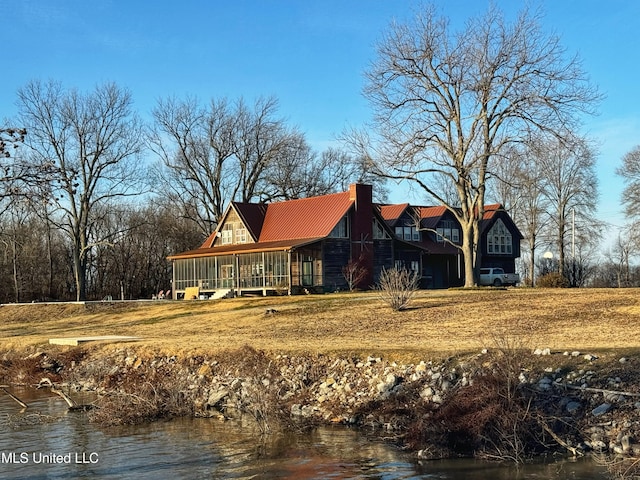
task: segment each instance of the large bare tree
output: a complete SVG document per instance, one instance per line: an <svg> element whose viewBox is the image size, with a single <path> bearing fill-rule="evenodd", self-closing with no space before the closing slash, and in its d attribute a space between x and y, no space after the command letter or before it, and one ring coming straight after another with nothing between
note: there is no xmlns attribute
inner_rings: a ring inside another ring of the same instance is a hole
<svg viewBox="0 0 640 480"><path fill-rule="evenodd" d="M566 276L567 260L567 251L570 247L570 263L573 269L580 261L576 253L587 250L589 244L599 237L600 224L592 217L598 202L598 183L595 168L595 150L585 138L576 138L566 134L562 138L552 137L540 139L532 150L534 159L537 164L536 173L543 184L542 195L545 200L549 222L547 232L550 243L558 255L560 275Z"/></svg>
<svg viewBox="0 0 640 480"><path fill-rule="evenodd" d="M535 286L536 251L548 241L544 233L548 228L548 201L544 194L545 190L545 177L540 170L543 166L535 154L540 151L534 147L538 140L524 142L520 145L514 145L507 149L500 162L495 163L491 176L491 195L504 206L514 220L524 237L523 251L527 253L526 257L523 261L527 285Z"/></svg>
<svg viewBox="0 0 640 480"><path fill-rule="evenodd" d="M193 97L185 100L171 99L160 101L153 112L155 124L150 136L152 149L156 152L162 161L161 171L157 177L163 190L180 206L180 213L196 222L204 235L208 235L215 227L230 200L246 202L259 199L270 192L265 182L265 173L272 165L293 152L297 154L301 151L298 147L303 140L300 133L287 127L283 119L277 116L278 102L273 98L259 98L251 108L243 99L234 102L224 99L211 101L208 107L202 107Z"/></svg>
<svg viewBox="0 0 640 480"><path fill-rule="evenodd" d="M446 18L438 15L435 6L423 10L410 24L393 24L378 45L377 58L366 73L368 82L364 92L374 109L373 135L365 146L382 175L415 183L425 194L446 206L461 224L466 286L474 286L480 261L478 247L480 235L479 223L483 216L487 178L505 146L528 136L532 130L559 131L574 128L579 113L592 113L592 106L600 99L597 91L589 84L577 58L567 57L557 37L545 34L540 27L538 16L525 9L514 22L508 22L497 8L492 6L485 14L470 19L461 31L452 31ZM442 194L433 178L447 178L458 196L453 203Z"/></svg>
<svg viewBox="0 0 640 480"><path fill-rule="evenodd" d="M65 89L59 82L32 81L18 91L19 119L29 133L25 141L30 149L30 158L35 166L53 165L57 177L51 186L51 196L49 200L55 205L54 222L68 237L72 246L73 269L77 300L86 299L87 254L103 240L92 235L92 226L101 206L118 198L138 194L141 189L141 180L142 169L137 159L142 147L141 124L132 109L132 98L129 92L112 83L97 86L92 92L82 93L75 89Z"/></svg>

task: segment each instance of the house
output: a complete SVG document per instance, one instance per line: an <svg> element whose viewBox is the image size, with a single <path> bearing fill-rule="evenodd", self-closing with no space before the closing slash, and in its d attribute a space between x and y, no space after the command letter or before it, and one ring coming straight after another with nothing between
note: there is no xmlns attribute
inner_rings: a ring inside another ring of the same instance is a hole
<svg viewBox="0 0 640 480"><path fill-rule="evenodd" d="M462 245L462 235L460 226L452 212L443 206L412 206L408 204L384 205L379 208L387 224L393 231L395 237L420 248L418 251L401 246L395 250L394 266L421 271L421 288L446 288L464 285L464 269L463 260L460 250L456 245ZM520 256L520 242L523 237L515 224L501 204L485 205L484 217L480 224L480 250L482 267L501 267L506 272L515 272L515 259Z"/></svg>
<svg viewBox="0 0 640 480"><path fill-rule="evenodd" d="M416 207L408 204L382 205L372 202L372 185L352 184L347 192L266 204L231 202L217 228L199 248L168 257L173 262L173 298L188 296L218 297L226 295L316 292L333 291L348 288L344 272L347 265L357 265L365 274L355 285L363 289L373 287L384 268L402 267L421 272L421 285L425 288L443 288L463 284L462 260L454 244L460 243L460 230L452 214L443 207ZM522 237L505 210L496 205L487 207L483 223L483 266L502 266L507 271L514 271L514 262L520 253L519 244Z"/></svg>

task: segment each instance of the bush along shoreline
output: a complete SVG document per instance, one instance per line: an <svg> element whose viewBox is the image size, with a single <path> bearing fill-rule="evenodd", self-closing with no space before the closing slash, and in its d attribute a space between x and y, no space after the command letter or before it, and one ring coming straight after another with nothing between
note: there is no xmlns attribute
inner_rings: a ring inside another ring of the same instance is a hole
<svg viewBox="0 0 640 480"><path fill-rule="evenodd" d="M322 424L342 424L369 430L424 460L448 457L467 456L519 463L538 455L556 454L580 456L594 453L620 456L620 464L637 462L640 451L640 358L572 352L499 348L438 360L404 364L373 356L364 358L313 354L296 355L270 354L247 347L223 354L175 356L129 346L98 350L79 348L0 354L0 383L7 385L36 385L46 378L69 397L83 390L97 393L96 407L87 412L88 420L103 425L132 424L179 416L230 418L249 414L265 434L281 429L303 429Z"/></svg>

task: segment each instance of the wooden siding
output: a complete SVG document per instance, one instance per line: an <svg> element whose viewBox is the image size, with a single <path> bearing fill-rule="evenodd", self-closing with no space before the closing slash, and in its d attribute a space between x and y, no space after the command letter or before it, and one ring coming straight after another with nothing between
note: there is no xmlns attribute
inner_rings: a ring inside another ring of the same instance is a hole
<svg viewBox="0 0 640 480"><path fill-rule="evenodd" d="M324 279L324 286L326 290L331 291L339 289L347 289L347 283L342 271L343 267L349 263L351 252L351 241L347 238L344 239L330 238L323 241Z"/></svg>

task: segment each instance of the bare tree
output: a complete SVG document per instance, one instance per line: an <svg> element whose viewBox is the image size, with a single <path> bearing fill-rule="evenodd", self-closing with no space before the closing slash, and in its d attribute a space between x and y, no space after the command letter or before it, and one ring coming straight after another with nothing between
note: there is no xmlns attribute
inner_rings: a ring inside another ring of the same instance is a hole
<svg viewBox="0 0 640 480"><path fill-rule="evenodd" d="M94 91L84 94L74 89L66 90L59 83L32 81L18 91L19 114L21 122L29 133L25 142L30 148L31 160L35 166L53 164L58 177L51 187L52 198L57 210L54 223L69 237L72 246L73 268L77 300L86 299L87 258L90 251L102 239L89 237L95 217L100 206L117 198L137 194L141 191L140 181L142 170L134 161L142 148L141 124L132 110L132 99L130 93L112 84L106 84L96 87Z"/></svg>
<svg viewBox="0 0 640 480"><path fill-rule="evenodd" d="M542 161L536 156L539 150L532 148L538 141L529 141L519 145L513 145L507 149L501 161L495 165L491 176L492 180L490 184L493 196L500 202L511 215L524 237L525 244L522 249L528 253L528 259L524 261L527 283L531 286L535 286L535 276L536 252L547 240L543 234L548 225L548 201L544 195L545 177L540 170Z"/></svg>
<svg viewBox="0 0 640 480"><path fill-rule="evenodd" d="M350 292L354 291L367 276L369 274L368 270L364 265L364 258L362 254L358 260L351 259L347 264L342 267L342 273L347 283Z"/></svg>
<svg viewBox="0 0 640 480"><path fill-rule="evenodd" d="M212 101L208 107L201 107L196 100L191 98L183 101L175 99L160 101L152 113L156 123L150 136L152 148L163 161L158 177L161 189L181 206L181 214L196 222L204 235L208 235L215 227L230 200L247 202L271 196L273 191L269 187L266 171L291 155L299 161L305 161L304 138L294 129L287 128L283 119L276 116L278 105L274 98L258 99L251 109L242 99L232 103L225 99Z"/></svg>
<svg viewBox="0 0 640 480"><path fill-rule="evenodd" d="M375 184L374 193L377 201L384 202L388 193L382 177L376 176L367 170L367 163L361 158L356 157L335 148L328 148L319 154L311 149L304 138L300 137L297 141L293 140L289 145L289 151L283 155L267 169L265 178L266 192L263 197L264 201L285 200L323 195L348 190L349 184L356 183Z"/></svg>
<svg viewBox="0 0 640 480"><path fill-rule="evenodd" d="M12 151L18 147L20 143L24 142L26 131L24 128L0 128L0 157L9 158L13 156Z"/></svg>
<svg viewBox="0 0 640 480"><path fill-rule="evenodd" d="M598 196L598 184L595 169L595 154L593 149L584 138L573 138L566 134L563 138L549 137L536 143L534 155L538 166L537 172L544 183L543 193L548 209L549 227L547 235L551 243L557 251L559 263L559 273L564 276L567 263L567 248L571 247L571 259L576 258L577 248L585 250L586 246L599 237L599 226L594 220L592 213L596 208Z"/></svg>
<svg viewBox="0 0 640 480"><path fill-rule="evenodd" d="M621 166L617 168L616 173L622 177L625 183L625 187L622 193L622 203L625 208L625 212L626 216L632 219L640 219L640 145L638 145L623 156Z"/></svg>
<svg viewBox="0 0 640 480"><path fill-rule="evenodd" d="M501 12L492 6L484 15L469 20L461 32L451 32L447 19L437 16L435 7L430 6L409 25L393 24L378 46L378 58L367 73L368 84L364 92L375 110L374 139L361 142L383 176L415 182L424 193L447 207L458 220L462 229L462 252L464 256L466 286L473 286L480 262L478 246L480 236L479 223L483 216L487 178L505 146L518 141L533 130L559 131L573 127L577 113L591 113L591 107L600 97L587 81L576 57L566 59L564 50L555 36L547 36L541 31L537 17L525 9L513 23L506 22ZM457 193L457 200L453 206L433 183L434 176L446 177Z"/></svg>

